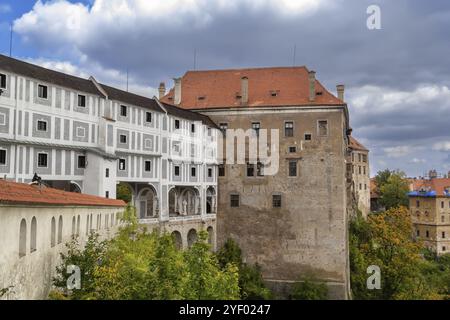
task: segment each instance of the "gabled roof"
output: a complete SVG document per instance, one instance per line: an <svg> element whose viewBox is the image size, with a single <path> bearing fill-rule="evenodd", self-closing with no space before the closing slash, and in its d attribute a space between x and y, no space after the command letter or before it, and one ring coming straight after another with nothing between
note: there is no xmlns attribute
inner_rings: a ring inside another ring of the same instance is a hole
<svg viewBox="0 0 450 320"><path fill-rule="evenodd" d="M419 196L423 195L434 196L445 196L450 197L450 178L434 178L432 179L415 179L410 181L410 187L411 191L410 196Z"/></svg>
<svg viewBox="0 0 450 320"><path fill-rule="evenodd" d="M173 105L161 102L163 106L167 111L167 113L175 117L181 118L193 121L201 121L203 124L213 128L219 129L217 125L208 117L199 113L194 112L177 107Z"/></svg>
<svg viewBox="0 0 450 320"><path fill-rule="evenodd" d="M369 150L357 140L352 136L350 136L349 139L349 148L353 149L353 150L369 152Z"/></svg>
<svg viewBox="0 0 450 320"><path fill-rule="evenodd" d="M248 77L248 103L244 107L262 107L328 105L344 105L345 103L326 90L324 86L316 79L315 86L317 95L315 101L309 101L309 84L308 69L304 67L273 67L269 68L257 68L199 71L187 71L181 80L181 108L188 109L228 108L242 106L239 96L241 92L241 78ZM167 95L162 98L163 102L174 104L174 89L172 88Z"/></svg>
<svg viewBox="0 0 450 320"><path fill-rule="evenodd" d="M95 95L102 95L91 81L89 80L48 69L16 59L5 56L0 54L0 70L3 70L23 76L39 80L60 86L77 90Z"/></svg>
<svg viewBox="0 0 450 320"><path fill-rule="evenodd" d="M91 195L68 192L43 186L33 185L18 183L0 179L0 204L52 205L59 206L102 206L123 207L127 204L121 200L109 199Z"/></svg>

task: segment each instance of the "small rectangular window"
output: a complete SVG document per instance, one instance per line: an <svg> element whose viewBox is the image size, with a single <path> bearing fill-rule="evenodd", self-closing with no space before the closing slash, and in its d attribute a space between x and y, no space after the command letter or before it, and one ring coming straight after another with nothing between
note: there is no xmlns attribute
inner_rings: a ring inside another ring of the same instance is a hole
<svg viewBox="0 0 450 320"><path fill-rule="evenodd" d="M38 85L38 97L42 99L47 99L48 97L48 87L44 85Z"/></svg>
<svg viewBox="0 0 450 320"><path fill-rule="evenodd" d="M419 209L420 205L420 201L418 200L416 200L416 207L418 207Z"/></svg>
<svg viewBox="0 0 450 320"><path fill-rule="evenodd" d="M212 168L208 168L208 177L211 178L212 176Z"/></svg>
<svg viewBox="0 0 450 320"><path fill-rule="evenodd" d="M105 173L105 177L108 178L109 178L110 173L109 168L106 168Z"/></svg>
<svg viewBox="0 0 450 320"><path fill-rule="evenodd" d="M151 123L152 121L152 113L150 112L146 112L146 122Z"/></svg>
<svg viewBox="0 0 450 320"><path fill-rule="evenodd" d="M38 167L45 168L47 168L48 164L48 155L45 153L39 153L38 156Z"/></svg>
<svg viewBox="0 0 450 320"><path fill-rule="evenodd" d="M127 117L127 107L128 106L122 105L120 107L120 115L123 117Z"/></svg>
<svg viewBox="0 0 450 320"><path fill-rule="evenodd" d="M226 132L228 128L228 123L220 123L219 126L220 130L222 131L223 135L226 135Z"/></svg>
<svg viewBox="0 0 450 320"><path fill-rule="evenodd" d="M310 134L305 134L305 141L311 141L312 139L312 135Z"/></svg>
<svg viewBox="0 0 450 320"><path fill-rule="evenodd" d="M176 129L180 129L180 121L179 120L175 120L174 124L175 128Z"/></svg>
<svg viewBox="0 0 450 320"><path fill-rule="evenodd" d="M109 191L106 191L105 194L105 198L109 198Z"/></svg>
<svg viewBox="0 0 450 320"><path fill-rule="evenodd" d="M260 128L260 122L253 122L252 124L252 128L254 132L257 135L255 136L259 136Z"/></svg>
<svg viewBox="0 0 450 320"><path fill-rule="evenodd" d="M191 133L195 133L195 124L191 124Z"/></svg>
<svg viewBox="0 0 450 320"><path fill-rule="evenodd" d="M260 162L258 162L257 165L257 176L261 177L264 176L264 165Z"/></svg>
<svg viewBox="0 0 450 320"><path fill-rule="evenodd" d="M285 122L285 137L293 137L294 133L294 123L292 122Z"/></svg>
<svg viewBox="0 0 450 320"><path fill-rule="evenodd" d="M180 174L180 167L179 166L175 166L174 169L174 174L175 176L179 176Z"/></svg>
<svg viewBox="0 0 450 320"><path fill-rule="evenodd" d="M151 172L151 162L152 161L148 160L146 161L145 162L145 171L147 172Z"/></svg>
<svg viewBox="0 0 450 320"><path fill-rule="evenodd" d="M282 200L281 195L273 195L272 198L272 204L273 208L281 208L282 204Z"/></svg>
<svg viewBox="0 0 450 320"><path fill-rule="evenodd" d="M191 175L192 177L196 177L196 169L197 168L193 167L191 169Z"/></svg>
<svg viewBox="0 0 450 320"><path fill-rule="evenodd" d="M416 233L417 237L420 237L420 230L417 230Z"/></svg>
<svg viewBox="0 0 450 320"><path fill-rule="evenodd" d="M78 168L84 168L82 169L86 168L86 156L82 155L79 155L78 158Z"/></svg>
<svg viewBox="0 0 450 320"><path fill-rule="evenodd" d="M230 207L235 208L240 206L240 196L237 194L231 194L230 197Z"/></svg>
<svg viewBox="0 0 450 320"><path fill-rule="evenodd" d="M119 170L121 171L125 171L126 169L126 159L119 159Z"/></svg>
<svg viewBox="0 0 450 320"><path fill-rule="evenodd" d="M328 134L328 121L326 120L319 120L318 123L318 132L319 136L327 136Z"/></svg>
<svg viewBox="0 0 450 320"><path fill-rule="evenodd" d="M127 142L127 136L125 135L120 135L119 138L120 143L122 144L126 144Z"/></svg>
<svg viewBox="0 0 450 320"><path fill-rule="evenodd" d="M225 167L222 163L222 165L219 165L218 168L218 176L220 177L224 177L225 175Z"/></svg>
<svg viewBox="0 0 450 320"><path fill-rule="evenodd" d="M429 238L429 232L430 231L426 230L426 238Z"/></svg>
<svg viewBox="0 0 450 320"><path fill-rule="evenodd" d="M86 107L86 96L82 95L78 95L78 107Z"/></svg>
<svg viewBox="0 0 450 320"><path fill-rule="evenodd" d="M297 161L289 161L289 175L290 177L294 177L297 176Z"/></svg>
<svg viewBox="0 0 450 320"><path fill-rule="evenodd" d="M297 151L297 149L294 145L293 147L289 147L289 153L296 153Z"/></svg>
<svg viewBox="0 0 450 320"><path fill-rule="evenodd" d="M0 74L0 88L2 89L6 89L6 82L7 78L5 74Z"/></svg>
<svg viewBox="0 0 450 320"><path fill-rule="evenodd" d="M37 130L40 131L47 131L47 123L46 121L38 120L37 126Z"/></svg>
<svg viewBox="0 0 450 320"><path fill-rule="evenodd" d="M442 233L443 234L441 234L443 239L447 238L446 237L446 234L444 230Z"/></svg>
<svg viewBox="0 0 450 320"><path fill-rule="evenodd" d="M0 165L6 165L6 150L0 149Z"/></svg>
<svg viewBox="0 0 450 320"><path fill-rule="evenodd" d="M247 177L253 177L254 175L254 164L247 163L247 167L246 171L247 173L246 172Z"/></svg>

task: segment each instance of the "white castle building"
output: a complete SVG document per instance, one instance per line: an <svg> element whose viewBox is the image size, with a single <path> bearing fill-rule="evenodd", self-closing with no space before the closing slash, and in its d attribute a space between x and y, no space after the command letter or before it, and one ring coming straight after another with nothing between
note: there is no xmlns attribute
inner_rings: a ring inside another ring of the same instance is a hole
<svg viewBox="0 0 450 320"><path fill-rule="evenodd" d="M85 79L50 70L21 61L0 55L0 175L8 180L27 183L31 181L35 173L50 187L110 198L116 198L116 185L120 182L127 183L132 191L133 197L132 201L142 222L152 227L159 226L175 235L178 245L186 246L196 240L198 230L208 230L213 246L215 241L217 178L217 141L220 131L208 117L161 102L155 98L150 99L98 83L93 77Z"/></svg>

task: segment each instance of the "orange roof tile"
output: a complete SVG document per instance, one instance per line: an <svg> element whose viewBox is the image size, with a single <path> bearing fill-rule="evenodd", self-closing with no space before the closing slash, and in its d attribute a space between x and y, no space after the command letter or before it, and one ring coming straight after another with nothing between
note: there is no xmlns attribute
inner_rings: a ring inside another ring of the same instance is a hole
<svg viewBox="0 0 450 320"><path fill-rule="evenodd" d="M450 178L435 178L431 179L412 179L410 182L410 187L411 191L417 191L424 190L435 191L437 196L444 196L445 194L444 190L450 190Z"/></svg>
<svg viewBox="0 0 450 320"><path fill-rule="evenodd" d="M109 199L91 195L69 192L51 188L48 188L42 185L40 186L13 182L0 179L0 203L13 204L35 204L69 206L119 206L121 207L127 205L121 200Z"/></svg>
<svg viewBox="0 0 450 320"><path fill-rule="evenodd" d="M350 136L349 147L353 149L353 150L366 151L368 152L369 150L357 140L354 137Z"/></svg>
<svg viewBox="0 0 450 320"><path fill-rule="evenodd" d="M241 99L237 97L241 90L241 78L248 77L248 102L245 107L328 105L343 105L344 103L332 94L317 80L315 86L317 95L314 102L309 102L309 91L308 68L304 67L279 67L199 71L187 71L181 81L181 102L180 107L187 109L226 108L242 106ZM167 103L173 103L174 89L172 88L167 95L160 100ZM276 96L272 96L272 92L276 92Z"/></svg>

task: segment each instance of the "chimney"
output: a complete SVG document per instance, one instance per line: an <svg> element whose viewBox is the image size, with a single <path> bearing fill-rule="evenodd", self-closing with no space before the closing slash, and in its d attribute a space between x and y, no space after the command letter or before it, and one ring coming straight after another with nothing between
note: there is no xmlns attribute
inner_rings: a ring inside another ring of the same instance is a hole
<svg viewBox="0 0 450 320"><path fill-rule="evenodd" d="M344 101L344 94L345 86L343 85L338 85L336 86L337 90L337 95L339 100Z"/></svg>
<svg viewBox="0 0 450 320"><path fill-rule="evenodd" d="M179 105L181 102L181 78L175 78L173 79L175 84L174 91L174 103L175 105Z"/></svg>
<svg viewBox="0 0 450 320"><path fill-rule="evenodd" d="M248 78L246 77L242 77L241 80L241 103L244 105L248 104L249 97L248 92Z"/></svg>
<svg viewBox="0 0 450 320"><path fill-rule="evenodd" d="M429 173L429 179L432 179L437 178L438 175L436 170L430 170Z"/></svg>
<svg viewBox="0 0 450 320"><path fill-rule="evenodd" d="M309 71L308 76L309 74L309 101L311 101L311 102L315 101L316 92L315 91L315 78L316 72L314 71Z"/></svg>
<svg viewBox="0 0 450 320"><path fill-rule="evenodd" d="M159 99L162 99L164 96L166 92L166 90L165 83L163 82L161 82L158 89L159 93Z"/></svg>

